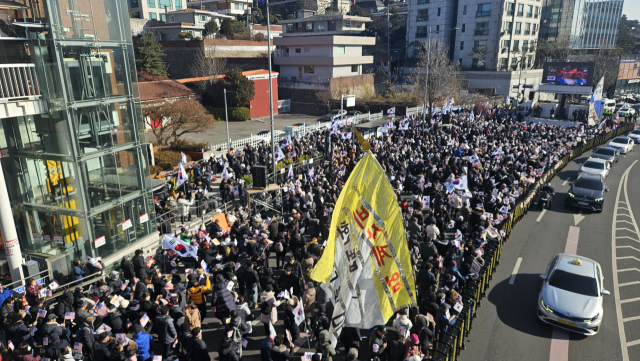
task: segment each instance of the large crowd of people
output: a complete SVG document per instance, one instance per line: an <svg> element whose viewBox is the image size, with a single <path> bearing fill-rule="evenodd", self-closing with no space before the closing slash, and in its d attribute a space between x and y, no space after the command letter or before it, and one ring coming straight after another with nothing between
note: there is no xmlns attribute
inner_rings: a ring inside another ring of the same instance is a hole
<svg viewBox="0 0 640 361"><path fill-rule="evenodd" d="M477 275L477 267L484 265L483 248L490 239L499 237L503 225L515 208L564 155L580 144L610 129L606 127L566 127L517 121L514 110L507 107L488 111L441 113L426 122L420 114L391 120L381 136L368 139L395 192L404 220L418 296L418 306L401 309L387 325L378 325L369 331L345 326L336 348L328 340L333 310L332 295L309 277L315 264L322 255L328 237L333 207L345 183L363 153L356 137L326 130L295 140L283 149L285 154L308 155L316 161L297 166L292 176L287 166L278 171L279 195L269 200L280 205L283 213L246 213L248 197L243 179L253 165L271 165L269 144L232 151L192 166L193 180L156 198L160 234L169 233L198 249L197 257L181 257L172 250L159 248L155 254L147 256L139 249L131 259L127 257L103 279L51 298L51 289L28 280L25 298L17 298L6 289L0 294L2 330L6 340L0 349L1 359L26 361L83 359L92 361L151 360L209 361L214 353L220 361L239 361L250 344L255 346L253 359L280 361L292 359L299 347L313 350L307 360L372 360L385 361L421 360L433 345L435 334L456 322L458 290ZM204 212L208 194L219 190L225 220L189 228L193 208ZM215 328L225 331L212 350L203 340L203 333ZM86 270L78 263L73 275L81 281ZM304 309L303 321L293 313L300 303ZM92 268L101 269L100 260L91 260ZM212 315L216 322L204 321ZM175 212L171 221L165 216Z"/></svg>

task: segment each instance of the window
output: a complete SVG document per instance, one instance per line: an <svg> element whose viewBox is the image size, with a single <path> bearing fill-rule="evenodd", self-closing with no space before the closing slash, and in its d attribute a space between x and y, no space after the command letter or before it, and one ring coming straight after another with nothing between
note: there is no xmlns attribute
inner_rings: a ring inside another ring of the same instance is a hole
<svg viewBox="0 0 640 361"><path fill-rule="evenodd" d="M549 283L550 286L573 293L594 297L599 296L597 283L595 278L571 273L561 270L556 270L551 276Z"/></svg>
<svg viewBox="0 0 640 361"><path fill-rule="evenodd" d="M461 32L464 33L466 28L466 24L462 24L462 27Z"/></svg>
<svg viewBox="0 0 640 361"><path fill-rule="evenodd" d="M427 21L428 19L428 9L420 9L419 11L418 9L417 20L418 21Z"/></svg>
<svg viewBox="0 0 640 361"><path fill-rule="evenodd" d="M314 66L309 66L305 65L304 68L304 73L314 73Z"/></svg>
<svg viewBox="0 0 640 361"><path fill-rule="evenodd" d="M176 0L175 6L176 10L183 10L182 1L183 0Z"/></svg>
<svg viewBox="0 0 640 361"><path fill-rule="evenodd" d="M418 0L418 4L429 4L430 2L430 0Z"/></svg>
<svg viewBox="0 0 640 361"><path fill-rule="evenodd" d="M551 3L551 8L562 8L562 0L552 0Z"/></svg>
<svg viewBox="0 0 640 361"><path fill-rule="evenodd" d="M533 15L533 6L528 4L527 9L526 17L532 17Z"/></svg>
<svg viewBox="0 0 640 361"><path fill-rule="evenodd" d="M509 49L510 47L510 41L508 40L504 40L503 43L503 48L505 48Z"/></svg>
<svg viewBox="0 0 640 361"><path fill-rule="evenodd" d="M524 4L518 4L518 7L517 16L523 16L524 10Z"/></svg>
<svg viewBox="0 0 640 361"><path fill-rule="evenodd" d="M289 54L290 49L289 48L285 48L285 53L288 54Z"/></svg>
<svg viewBox="0 0 640 361"><path fill-rule="evenodd" d="M508 59L506 58L501 58L500 61L499 66L500 70L505 70L507 69Z"/></svg>
<svg viewBox="0 0 640 361"><path fill-rule="evenodd" d="M487 49L487 41L485 40L481 40L483 41L474 41L474 45L473 50L475 52L485 52Z"/></svg>
<svg viewBox="0 0 640 361"><path fill-rule="evenodd" d="M464 41L461 41L460 44L460 50L464 50Z"/></svg>
<svg viewBox="0 0 640 361"><path fill-rule="evenodd" d="M351 68L351 72L357 73L358 71L359 73L359 66L357 65L352 65Z"/></svg>
<svg viewBox="0 0 640 361"><path fill-rule="evenodd" d="M505 22L503 27L505 32L510 33L511 33L513 25L513 23L511 22Z"/></svg>
<svg viewBox="0 0 640 361"><path fill-rule="evenodd" d="M147 0L148 5L146 5L150 8L155 8L155 0Z"/></svg>
<svg viewBox="0 0 640 361"><path fill-rule="evenodd" d="M557 36L558 32L558 28L556 27L552 28L549 28L548 31L548 36L554 37Z"/></svg>
<svg viewBox="0 0 640 361"><path fill-rule="evenodd" d="M523 40L523 50L524 52L528 51L529 43L529 41L527 40Z"/></svg>
<svg viewBox="0 0 640 361"><path fill-rule="evenodd" d="M321 32L325 31L325 29L324 24L321 24L317 23L316 26L316 30L317 32Z"/></svg>
<svg viewBox="0 0 640 361"><path fill-rule="evenodd" d="M439 33L440 27L438 24L436 27L436 34L438 34Z"/></svg>
<svg viewBox="0 0 640 361"><path fill-rule="evenodd" d="M149 12L149 19L152 20L157 20L157 14L154 12Z"/></svg>
<svg viewBox="0 0 640 361"><path fill-rule="evenodd" d="M512 58L511 60L511 64L510 66L512 70L515 70L517 67L517 60L516 58Z"/></svg>
<svg viewBox="0 0 640 361"><path fill-rule="evenodd" d="M237 10L244 10L244 4L242 3L234 3L234 8Z"/></svg>
<svg viewBox="0 0 640 361"><path fill-rule="evenodd" d="M530 28L531 24L529 23L525 23L524 31L524 35L529 35L530 33Z"/></svg>
<svg viewBox="0 0 640 361"><path fill-rule="evenodd" d="M205 15L201 15L201 21L203 22L207 22L207 17Z"/></svg>
<svg viewBox="0 0 640 361"><path fill-rule="evenodd" d="M346 20L345 23L345 27L347 28L351 28L351 22L350 20Z"/></svg>
<svg viewBox="0 0 640 361"><path fill-rule="evenodd" d="M462 58L459 58L458 65L462 65Z"/></svg>
<svg viewBox="0 0 640 361"><path fill-rule="evenodd" d="M294 31L294 25L292 24L286 24L286 33L293 33Z"/></svg>
<svg viewBox="0 0 640 361"><path fill-rule="evenodd" d="M534 18L538 18L539 12L539 8L540 7L536 6L534 8Z"/></svg>
<svg viewBox="0 0 640 361"><path fill-rule="evenodd" d="M438 7L437 12L437 16L440 16L441 14L441 9L442 8Z"/></svg>
<svg viewBox="0 0 640 361"><path fill-rule="evenodd" d="M169 22L171 22L171 23L175 22L175 17L172 15L170 15L169 18Z"/></svg>
<svg viewBox="0 0 640 361"><path fill-rule="evenodd" d="M130 0L131 8L135 8L139 7L139 5L138 0Z"/></svg>
<svg viewBox="0 0 640 361"><path fill-rule="evenodd" d="M515 33L516 34L521 34L521 27L522 23L520 22L516 22Z"/></svg>
<svg viewBox="0 0 640 361"><path fill-rule="evenodd" d="M295 48L295 53L301 53L301 48Z"/></svg>
<svg viewBox="0 0 640 361"><path fill-rule="evenodd" d="M491 12L491 4L479 4L477 10L476 18L477 17L483 17L490 16Z"/></svg>
<svg viewBox="0 0 640 361"><path fill-rule="evenodd" d="M485 22L481 23L477 23L476 26L474 33L474 35L488 35L489 33L489 22Z"/></svg>
<svg viewBox="0 0 640 361"><path fill-rule="evenodd" d="M514 15L515 9L515 3L506 3L506 7L507 15L510 16Z"/></svg>
<svg viewBox="0 0 640 361"><path fill-rule="evenodd" d="M561 17L561 13L557 12L556 13L552 13L550 18L550 22L553 23L557 23L559 22Z"/></svg>
<svg viewBox="0 0 640 361"><path fill-rule="evenodd" d="M337 54L345 54L345 46L338 46L337 49Z"/></svg>
<svg viewBox="0 0 640 361"><path fill-rule="evenodd" d="M513 51L515 52L519 50L519 40L514 40L513 43Z"/></svg>
<svg viewBox="0 0 640 361"><path fill-rule="evenodd" d="M171 0L158 0L158 8L165 10L165 6L169 8L171 10L173 10L173 1Z"/></svg>
<svg viewBox="0 0 640 361"><path fill-rule="evenodd" d="M416 34L416 38L423 38L427 37L427 26L418 26L417 29Z"/></svg>
<svg viewBox="0 0 640 361"><path fill-rule="evenodd" d="M313 23L311 22L307 22L305 25L306 32L307 31L313 31Z"/></svg>
<svg viewBox="0 0 640 361"><path fill-rule="evenodd" d="M533 26L532 31L532 35L536 35L537 28L537 24L534 23Z"/></svg>
<svg viewBox="0 0 640 361"><path fill-rule="evenodd" d="M139 19L140 17L140 12L132 12L131 14L131 18Z"/></svg>
<svg viewBox="0 0 640 361"><path fill-rule="evenodd" d="M310 48L309 47L305 47L304 50L305 54L307 52L310 52Z"/></svg>
<svg viewBox="0 0 640 361"><path fill-rule="evenodd" d="M166 22L166 14L162 13L160 15L160 19L162 22Z"/></svg>
<svg viewBox="0 0 640 361"><path fill-rule="evenodd" d="M472 70L480 70L484 69L485 65L483 60L474 58L473 60L472 58L472 64L471 66Z"/></svg>
<svg viewBox="0 0 640 361"><path fill-rule="evenodd" d="M463 15L466 15L467 13L467 5L464 5L463 10Z"/></svg>

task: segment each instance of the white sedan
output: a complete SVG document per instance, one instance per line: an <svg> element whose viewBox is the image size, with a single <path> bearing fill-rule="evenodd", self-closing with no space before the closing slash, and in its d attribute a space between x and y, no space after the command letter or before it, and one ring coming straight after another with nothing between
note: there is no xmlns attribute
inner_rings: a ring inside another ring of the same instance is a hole
<svg viewBox="0 0 640 361"><path fill-rule="evenodd" d="M636 129L632 131L631 131L627 136L635 141L635 143L640 143L640 129Z"/></svg>
<svg viewBox="0 0 640 361"><path fill-rule="evenodd" d="M635 114L635 109L633 108L629 105L626 105L624 106L618 110L618 116L623 117L625 117L628 113L631 117L632 116Z"/></svg>
<svg viewBox="0 0 640 361"><path fill-rule="evenodd" d="M621 153L625 154L633 150L634 145L634 141L630 138L629 137L621 136L622 137L617 137L610 141L609 146L618 149Z"/></svg>

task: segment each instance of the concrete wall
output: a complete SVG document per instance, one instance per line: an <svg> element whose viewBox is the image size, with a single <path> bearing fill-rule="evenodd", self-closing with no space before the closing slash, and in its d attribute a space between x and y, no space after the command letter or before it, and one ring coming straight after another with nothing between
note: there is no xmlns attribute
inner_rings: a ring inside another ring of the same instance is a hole
<svg viewBox="0 0 640 361"><path fill-rule="evenodd" d="M269 96L268 92L269 88L269 84L268 79L260 79L258 80L254 80L255 90L255 94L254 99L250 101L251 118L253 119L262 117L266 117L270 115L269 102ZM273 106L274 114L278 113L278 78L272 78L273 100Z"/></svg>
<svg viewBox="0 0 640 361"><path fill-rule="evenodd" d="M464 79L468 81L468 88L471 90L475 89L480 90L495 89L495 95L515 97L518 84L525 85L530 85L534 87L525 89L525 101L529 100L529 91L536 91L541 83L542 73L542 69L534 70L523 70L520 78L520 71L466 71L460 72Z"/></svg>

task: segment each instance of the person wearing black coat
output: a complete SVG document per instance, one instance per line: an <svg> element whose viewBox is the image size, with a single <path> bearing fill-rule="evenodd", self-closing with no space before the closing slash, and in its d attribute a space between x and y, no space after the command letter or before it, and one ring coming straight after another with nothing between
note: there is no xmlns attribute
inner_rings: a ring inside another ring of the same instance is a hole
<svg viewBox="0 0 640 361"><path fill-rule="evenodd" d="M119 308L111 307L105 321L112 329L111 334L126 333L126 323L127 319L125 315L124 315Z"/></svg>
<svg viewBox="0 0 640 361"><path fill-rule="evenodd" d="M266 268L263 275L262 275L260 279L260 283L261 289L265 289L267 284L271 284L274 289L276 288L276 282L273 278L273 269L271 268Z"/></svg>
<svg viewBox="0 0 640 361"><path fill-rule="evenodd" d="M64 339L60 339L60 335L57 333L53 333L48 336L48 344L45 348L45 357L51 359L56 358L58 351L65 347L70 347L70 343Z"/></svg>
<svg viewBox="0 0 640 361"><path fill-rule="evenodd" d="M249 307L252 308L256 307L258 300L259 288L259 278L258 274L256 270L257 264L254 262L252 262L249 267L246 268L242 276L246 292L245 297L246 300L249 301Z"/></svg>
<svg viewBox="0 0 640 361"><path fill-rule="evenodd" d="M215 279L216 283L212 288L213 293L211 303L211 307L216 309L215 317L221 320L228 317L231 311L236 310L236 306L234 300L234 296L227 288L228 281L226 281L222 275L218 274Z"/></svg>
<svg viewBox="0 0 640 361"><path fill-rule="evenodd" d="M292 266L288 264L285 267L285 272L278 279L277 286L278 292L282 292L284 290L290 291L292 287L294 295L298 295L300 291L300 285L299 280L292 272Z"/></svg>
<svg viewBox="0 0 640 361"><path fill-rule="evenodd" d="M274 338L274 342L271 348L270 352L270 356L273 361L291 361L292 357L284 343L284 338L282 335L278 335Z"/></svg>
<svg viewBox="0 0 640 361"><path fill-rule="evenodd" d="M295 322L294 310L297 305L298 300L297 297L292 297L294 298L289 299L284 306L284 325L287 330L289 330L291 337L291 342L295 343L300 336L300 330L299 326Z"/></svg>
<svg viewBox="0 0 640 361"><path fill-rule="evenodd" d="M64 320L65 312L76 312L73 306L74 298L73 294L70 292L66 292L62 298L57 304L55 313L58 320Z"/></svg>
<svg viewBox="0 0 640 361"><path fill-rule="evenodd" d="M144 293L149 293L149 291L146 284L150 283L149 279L145 277L146 278L140 278L140 281L136 283L134 294L133 298L141 301L141 298Z"/></svg>
<svg viewBox="0 0 640 361"><path fill-rule="evenodd" d="M355 327L343 327L340 337L345 347L345 358L351 348L359 349L360 341L362 337L361 336L359 328Z"/></svg>
<svg viewBox="0 0 640 361"><path fill-rule="evenodd" d="M104 332L97 336L97 341L93 345L92 354L93 352L94 361L111 361L112 353L115 343L112 337L106 332Z"/></svg>
<svg viewBox="0 0 640 361"><path fill-rule="evenodd" d="M130 261L128 256L124 256L120 264L120 267L123 273L124 278L130 280L131 282L135 276L135 271L132 262Z"/></svg>
<svg viewBox="0 0 640 361"><path fill-rule="evenodd" d="M170 310L168 306L164 306L162 309L161 314L155 318L156 325L156 329L158 336L158 341L160 342L162 350L162 355L163 359L167 359L171 351L172 345L175 340L177 336L177 333L174 325L173 320L169 315Z"/></svg>
<svg viewBox="0 0 640 361"><path fill-rule="evenodd" d="M232 346L231 339L225 338L222 342L220 348L218 352L219 356L219 361L240 361L240 358L238 354Z"/></svg>
<svg viewBox="0 0 640 361"><path fill-rule="evenodd" d="M201 338L201 330L198 326L191 331L192 337L188 339L192 342L189 342L189 355L191 360L198 361L210 361L212 360L210 356L205 343ZM238 361L240 359L231 359L234 361ZM222 357L220 361L223 361Z"/></svg>
<svg viewBox="0 0 640 361"><path fill-rule="evenodd" d="M66 338L68 335L68 330L62 327L58 324L56 319L57 317L55 313L49 313L46 317L46 323L42 326L43 336L50 337L51 334L56 333L60 337Z"/></svg>

